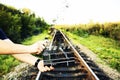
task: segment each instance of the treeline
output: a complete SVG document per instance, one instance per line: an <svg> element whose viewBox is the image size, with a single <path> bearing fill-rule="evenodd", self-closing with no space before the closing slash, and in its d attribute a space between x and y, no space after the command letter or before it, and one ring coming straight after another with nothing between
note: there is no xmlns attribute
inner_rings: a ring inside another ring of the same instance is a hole
<svg viewBox="0 0 120 80"><path fill-rule="evenodd" d="M95 35L101 35L102 36L111 38L116 40L120 40L120 22L115 22L111 23L106 23L102 24L94 23L96 24L92 23L86 24L72 25L66 25L62 26L64 25L55 26L61 28L67 31L69 31L80 36L83 36L92 35L90 34Z"/></svg>
<svg viewBox="0 0 120 80"><path fill-rule="evenodd" d="M20 42L24 39L34 34L36 34L40 33L44 30L48 28L50 26L44 21L45 20L39 17L36 17L34 13L32 13L29 9L25 8L21 10L18 10L13 7L8 6L1 4L0 5L0 28L2 28L10 39L15 42Z"/></svg>

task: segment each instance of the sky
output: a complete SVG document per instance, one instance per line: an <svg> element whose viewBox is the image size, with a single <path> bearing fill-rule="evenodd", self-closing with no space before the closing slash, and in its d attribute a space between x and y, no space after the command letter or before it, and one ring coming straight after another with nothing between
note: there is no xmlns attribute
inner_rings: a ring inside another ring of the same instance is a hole
<svg viewBox="0 0 120 80"><path fill-rule="evenodd" d="M88 23L92 21L93 22L97 22L101 23L106 22L113 22L120 21L120 9L119 11L120 5L120 0L0 0L0 3L6 4L7 5L12 6L18 9L27 8L28 8L38 16L43 18L46 22L50 23L59 24L73 24Z"/></svg>

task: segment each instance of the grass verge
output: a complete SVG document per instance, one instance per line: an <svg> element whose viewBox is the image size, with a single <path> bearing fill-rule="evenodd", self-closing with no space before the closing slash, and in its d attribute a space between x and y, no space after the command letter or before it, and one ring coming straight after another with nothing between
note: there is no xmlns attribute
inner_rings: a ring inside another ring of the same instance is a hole
<svg viewBox="0 0 120 80"><path fill-rule="evenodd" d="M91 50L96 54L97 54L98 57L111 67L115 69L119 72L120 72L120 44L119 42L109 38L107 38L100 36L89 35L84 37L81 37L71 33L67 32L66 34L68 34L66 35L73 39L75 43L81 44L87 47Z"/></svg>

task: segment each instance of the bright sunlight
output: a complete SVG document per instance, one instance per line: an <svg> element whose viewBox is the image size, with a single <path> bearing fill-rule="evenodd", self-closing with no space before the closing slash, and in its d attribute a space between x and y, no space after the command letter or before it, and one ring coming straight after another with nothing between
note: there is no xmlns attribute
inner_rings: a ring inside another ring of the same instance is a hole
<svg viewBox="0 0 120 80"><path fill-rule="evenodd" d="M98 23L105 22L111 22L120 21L120 9L119 11L120 4L119 6L120 0L0 0L0 3L6 4L14 7L18 9L24 8L28 8L33 12L39 16L44 18L46 22L50 23L61 24L73 24L84 23L88 23L92 21L93 22L100 22Z"/></svg>

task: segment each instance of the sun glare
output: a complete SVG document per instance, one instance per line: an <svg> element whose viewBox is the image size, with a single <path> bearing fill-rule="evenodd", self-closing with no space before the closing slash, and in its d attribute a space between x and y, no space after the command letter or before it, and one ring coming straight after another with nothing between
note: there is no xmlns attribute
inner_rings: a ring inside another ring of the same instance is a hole
<svg viewBox="0 0 120 80"><path fill-rule="evenodd" d="M32 11L37 15L45 19L48 23L63 24L72 24L87 23L91 21L96 22L102 23L105 22L120 21L120 15L119 17L120 11L118 8L120 7L119 5L120 1L118 0L38 0L40 1L36 0L32 1L32 0L27 1L25 0L1 0L0 3L1 3L13 6L17 8L17 9L24 8L28 8Z"/></svg>

